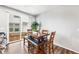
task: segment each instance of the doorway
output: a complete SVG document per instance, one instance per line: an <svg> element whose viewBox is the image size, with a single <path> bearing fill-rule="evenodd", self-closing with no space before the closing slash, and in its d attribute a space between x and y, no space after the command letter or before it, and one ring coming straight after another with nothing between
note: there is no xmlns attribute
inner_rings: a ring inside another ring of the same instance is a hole
<svg viewBox="0 0 79 59"><path fill-rule="evenodd" d="M13 42L18 41L20 40L21 32L21 17L16 15L11 15L11 17L9 21L9 42Z"/></svg>

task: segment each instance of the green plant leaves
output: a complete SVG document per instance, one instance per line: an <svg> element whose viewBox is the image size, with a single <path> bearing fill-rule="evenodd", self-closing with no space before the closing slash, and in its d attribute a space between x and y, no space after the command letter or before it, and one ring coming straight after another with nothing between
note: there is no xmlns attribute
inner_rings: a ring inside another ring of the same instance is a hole
<svg viewBox="0 0 79 59"><path fill-rule="evenodd" d="M39 25L38 22L34 21L31 26L32 27L32 31L33 31L37 32L38 30L37 29Z"/></svg>

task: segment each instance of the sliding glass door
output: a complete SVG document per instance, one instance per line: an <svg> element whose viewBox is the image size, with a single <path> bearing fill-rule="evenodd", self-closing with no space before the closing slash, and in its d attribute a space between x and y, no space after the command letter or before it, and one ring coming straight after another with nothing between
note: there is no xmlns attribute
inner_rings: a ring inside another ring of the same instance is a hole
<svg viewBox="0 0 79 59"><path fill-rule="evenodd" d="M21 18L19 16L15 15L11 15L11 17L9 21L9 42L12 42L20 40L21 32Z"/></svg>

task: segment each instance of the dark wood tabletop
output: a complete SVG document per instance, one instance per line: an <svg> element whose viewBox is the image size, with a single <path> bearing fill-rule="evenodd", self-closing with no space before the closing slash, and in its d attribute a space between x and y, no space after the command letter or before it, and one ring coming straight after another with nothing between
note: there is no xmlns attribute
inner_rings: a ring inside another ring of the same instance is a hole
<svg viewBox="0 0 79 59"><path fill-rule="evenodd" d="M50 35L51 34L42 34L38 35L32 35L33 38L37 39L41 39L42 37Z"/></svg>
<svg viewBox="0 0 79 59"><path fill-rule="evenodd" d="M42 42L46 41L44 39L45 35L46 37L51 34L43 34L36 36L38 35L33 35L33 33L30 37L29 35L28 38L24 38L24 43L26 39L32 43L32 44L37 45L42 44Z"/></svg>

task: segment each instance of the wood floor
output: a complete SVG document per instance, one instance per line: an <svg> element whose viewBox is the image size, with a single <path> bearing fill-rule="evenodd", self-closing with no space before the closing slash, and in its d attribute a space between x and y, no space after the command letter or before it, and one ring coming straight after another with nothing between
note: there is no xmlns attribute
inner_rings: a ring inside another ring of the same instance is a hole
<svg viewBox="0 0 79 59"><path fill-rule="evenodd" d="M19 41L19 42L12 43L8 45L7 49L5 50L4 54L28 54L28 50L26 45L25 47L23 44L23 41Z"/></svg>
<svg viewBox="0 0 79 59"><path fill-rule="evenodd" d="M25 46L24 44L23 46L23 41L18 41L20 42L13 43L8 45L7 49L5 50L4 54L28 54L27 41ZM78 54L74 52L63 48L55 45L54 47L55 49L55 54Z"/></svg>

